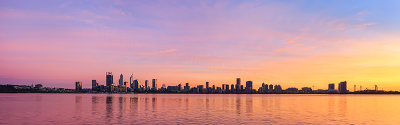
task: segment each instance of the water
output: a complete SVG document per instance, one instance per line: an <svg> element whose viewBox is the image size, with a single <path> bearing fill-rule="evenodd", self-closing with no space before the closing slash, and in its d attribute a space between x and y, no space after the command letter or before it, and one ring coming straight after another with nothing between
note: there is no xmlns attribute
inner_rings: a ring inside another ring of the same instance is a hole
<svg viewBox="0 0 400 125"><path fill-rule="evenodd" d="M201 94L197 95L193 94L0 94L0 124L111 124L378 124L382 125L395 124L400 124L400 95L258 95L254 94L250 95L221 95Z"/></svg>

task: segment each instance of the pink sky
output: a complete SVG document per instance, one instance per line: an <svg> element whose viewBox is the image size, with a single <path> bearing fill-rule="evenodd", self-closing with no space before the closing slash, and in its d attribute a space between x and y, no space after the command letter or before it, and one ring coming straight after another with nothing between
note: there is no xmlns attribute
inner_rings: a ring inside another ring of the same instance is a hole
<svg viewBox="0 0 400 125"><path fill-rule="evenodd" d="M398 1L377 2L371 1L360 2L334 1L298 1L289 3L274 1L130 1L44 1L34 2L5 0L0 6L0 84L30 84L42 83L46 86L73 88L74 81L83 81L83 87L90 87L90 80L95 79L101 83L105 82L105 72L113 72L116 83L120 74L124 74L126 82L131 73L141 82L154 78L158 78L159 84L174 85L181 83L203 84L207 81L217 85L235 83L235 78L240 77L243 81L252 80L257 88L263 82L271 84L281 84L283 88L292 87L315 86L315 89L326 89L328 83L336 83L347 80L350 86L356 84L371 88L376 84L387 90L400 90L400 59L399 19Z"/></svg>

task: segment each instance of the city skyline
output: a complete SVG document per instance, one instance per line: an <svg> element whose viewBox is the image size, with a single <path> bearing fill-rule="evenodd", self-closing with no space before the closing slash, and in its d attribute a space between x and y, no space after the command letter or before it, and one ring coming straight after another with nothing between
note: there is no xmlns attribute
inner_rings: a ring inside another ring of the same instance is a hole
<svg viewBox="0 0 400 125"><path fill-rule="evenodd" d="M73 88L76 81L82 81L83 88L90 88L93 79L105 84L104 72L112 70L115 76L113 83L119 84L119 75L124 74L123 82L132 82L128 79L130 74L141 83L147 80L157 79L159 88L162 84L171 85L184 84L188 82L194 85L210 82L210 85L235 84L238 77L242 79L242 86L248 79L254 83L253 88L258 88L261 83L278 84L287 87L301 87L305 86L325 89L329 83L349 82L348 89L353 91L353 84L373 89L375 84L386 90L400 90L400 57L399 53L400 15L399 1L252 1L105 1L47 1L39 2L33 1L5 0L0 5L0 73L0 84L42 84L46 86Z"/></svg>

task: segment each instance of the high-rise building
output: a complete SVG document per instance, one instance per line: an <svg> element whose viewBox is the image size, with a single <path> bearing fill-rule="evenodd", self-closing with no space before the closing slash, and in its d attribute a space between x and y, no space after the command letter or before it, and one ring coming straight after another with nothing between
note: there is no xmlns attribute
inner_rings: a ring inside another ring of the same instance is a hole
<svg viewBox="0 0 400 125"><path fill-rule="evenodd" d="M235 87L238 92L240 89L241 84L241 80L242 79L238 78L236 80L236 87Z"/></svg>
<svg viewBox="0 0 400 125"><path fill-rule="evenodd" d="M253 84L252 81L247 81L246 84L246 89L250 90L254 89L252 87Z"/></svg>
<svg viewBox="0 0 400 125"><path fill-rule="evenodd" d="M133 75L132 73L130 77L129 86L131 86L132 86L134 78L133 80ZM132 88L133 87L131 87L131 88Z"/></svg>
<svg viewBox="0 0 400 125"><path fill-rule="evenodd" d="M152 88L153 90L157 90L157 79L152 79Z"/></svg>
<svg viewBox="0 0 400 125"><path fill-rule="evenodd" d="M234 91L235 87L234 89L234 84L231 84L231 91Z"/></svg>
<svg viewBox="0 0 400 125"><path fill-rule="evenodd" d="M334 83L330 83L329 85L328 83L328 91L334 91L335 89L335 84Z"/></svg>
<svg viewBox="0 0 400 125"><path fill-rule="evenodd" d="M225 87L226 91L229 91L229 84L225 84Z"/></svg>
<svg viewBox="0 0 400 125"><path fill-rule="evenodd" d="M209 88L209 82L206 82L206 89L208 92Z"/></svg>
<svg viewBox="0 0 400 125"><path fill-rule="evenodd" d="M121 74L120 77L119 82L119 86L122 86L123 84L123 74Z"/></svg>
<svg viewBox="0 0 400 125"><path fill-rule="evenodd" d="M145 80L145 90L148 90L148 80Z"/></svg>
<svg viewBox="0 0 400 125"><path fill-rule="evenodd" d="M141 87L140 86L138 80L134 80L134 89L137 90Z"/></svg>
<svg viewBox="0 0 400 125"><path fill-rule="evenodd" d="M204 91L203 92L204 86L202 85L198 85L197 88L198 88L200 93L203 93Z"/></svg>
<svg viewBox="0 0 400 125"><path fill-rule="evenodd" d="M269 88L269 92L273 92L274 88L273 90L274 86L273 84L270 84L268 88Z"/></svg>
<svg viewBox="0 0 400 125"><path fill-rule="evenodd" d="M98 84L96 80L92 80L92 90L96 90L98 86Z"/></svg>
<svg viewBox="0 0 400 125"><path fill-rule="evenodd" d="M339 83L338 89L340 93L347 93L348 92L347 87L347 81L343 81Z"/></svg>
<svg viewBox="0 0 400 125"><path fill-rule="evenodd" d="M191 90L190 89L189 83L186 83L185 87L184 85L184 90L187 91Z"/></svg>
<svg viewBox="0 0 400 125"><path fill-rule="evenodd" d="M77 81L75 84L75 91L81 91L82 89L82 82L81 81Z"/></svg>
<svg viewBox="0 0 400 125"><path fill-rule="evenodd" d="M178 84L178 91L181 91L182 87L182 85L180 84Z"/></svg>
<svg viewBox="0 0 400 125"><path fill-rule="evenodd" d="M107 86L109 87L113 85L113 76L112 72L106 72L106 86Z"/></svg>

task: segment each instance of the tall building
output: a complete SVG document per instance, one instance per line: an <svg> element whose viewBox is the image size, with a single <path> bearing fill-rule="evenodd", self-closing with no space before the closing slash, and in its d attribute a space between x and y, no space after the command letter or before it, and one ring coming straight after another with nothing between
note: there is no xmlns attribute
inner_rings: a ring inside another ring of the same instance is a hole
<svg viewBox="0 0 400 125"><path fill-rule="evenodd" d="M328 83L328 91L334 91L335 89L335 84L334 83L330 83L329 85Z"/></svg>
<svg viewBox="0 0 400 125"><path fill-rule="evenodd" d="M133 80L133 74L131 74L129 82L129 86L131 86L132 86L134 78ZM133 87L131 87L131 88L132 88Z"/></svg>
<svg viewBox="0 0 400 125"><path fill-rule="evenodd" d="M109 87L113 85L113 76L112 72L106 72L106 86L107 86Z"/></svg>
<svg viewBox="0 0 400 125"><path fill-rule="evenodd" d="M348 92L347 87L347 81L343 81L339 83L338 89L340 93L347 93Z"/></svg>
<svg viewBox="0 0 400 125"><path fill-rule="evenodd" d="M191 90L190 89L189 83L186 83L185 87L184 85L184 90L187 91Z"/></svg>
<svg viewBox="0 0 400 125"><path fill-rule="evenodd" d="M238 92L240 89L241 84L241 80L242 79L238 78L236 80L236 87L235 87Z"/></svg>
<svg viewBox="0 0 400 125"><path fill-rule="evenodd" d="M152 88L153 90L157 90L157 79L152 79Z"/></svg>
<svg viewBox="0 0 400 125"><path fill-rule="evenodd" d="M75 84L75 91L81 91L82 89L82 82L81 81L77 81Z"/></svg>
<svg viewBox="0 0 400 125"><path fill-rule="evenodd" d="M137 90L141 87L140 86L138 80L134 80L134 89Z"/></svg>
<svg viewBox="0 0 400 125"><path fill-rule="evenodd" d="M229 91L229 84L226 84L225 87L226 91Z"/></svg>
<svg viewBox="0 0 400 125"><path fill-rule="evenodd" d="M234 89L234 84L231 84L231 91L234 91L235 87Z"/></svg>
<svg viewBox="0 0 400 125"><path fill-rule="evenodd" d="M121 74L120 77L119 81L119 85L122 86L123 84L123 74Z"/></svg>
<svg viewBox="0 0 400 125"><path fill-rule="evenodd" d="M203 92L204 86L202 85L198 85L197 88L198 88L200 93L203 93L204 91Z"/></svg>
<svg viewBox="0 0 400 125"><path fill-rule="evenodd" d="M209 88L209 82L206 82L206 89L208 92Z"/></svg>
<svg viewBox="0 0 400 125"><path fill-rule="evenodd" d="M145 89L147 92L148 88L148 80L145 80Z"/></svg>
<svg viewBox="0 0 400 125"><path fill-rule="evenodd" d="M92 80L92 90L96 90L98 86L98 84L96 80Z"/></svg>
<svg viewBox="0 0 400 125"><path fill-rule="evenodd" d="M246 84L246 89L252 90L253 89L252 86L253 85L252 81L247 81Z"/></svg>
<svg viewBox="0 0 400 125"><path fill-rule="evenodd" d="M268 88L269 90L269 92L273 92L274 88L273 90L274 86L275 85L270 84Z"/></svg>

